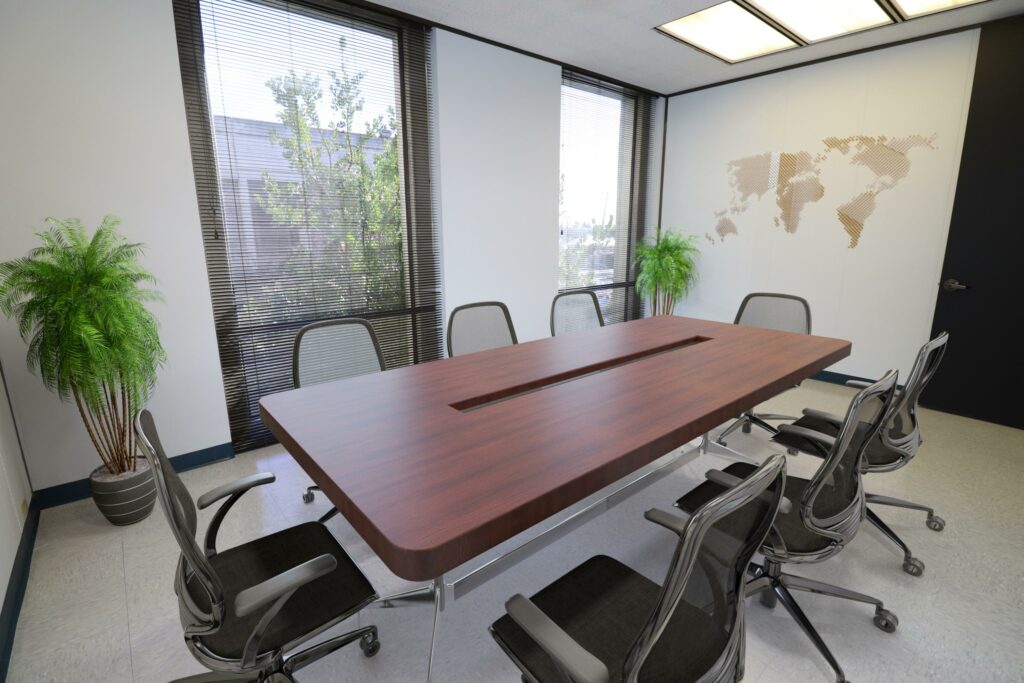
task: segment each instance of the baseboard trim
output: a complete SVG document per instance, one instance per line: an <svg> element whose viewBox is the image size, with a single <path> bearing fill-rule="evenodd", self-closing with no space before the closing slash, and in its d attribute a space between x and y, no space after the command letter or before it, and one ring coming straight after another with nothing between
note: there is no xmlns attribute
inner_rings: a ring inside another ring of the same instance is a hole
<svg viewBox="0 0 1024 683"><path fill-rule="evenodd" d="M23 527L18 548L9 579L0 617L0 680L5 682L11 658L17 625L28 582L30 567L40 516L40 510L34 494Z"/></svg>
<svg viewBox="0 0 1024 683"><path fill-rule="evenodd" d="M91 495L89 482L87 478L37 490L33 495L33 500L37 505L39 510L45 509L87 498ZM233 458L234 454L233 445L229 442L170 458L170 462L176 471L181 472L216 462Z"/></svg>

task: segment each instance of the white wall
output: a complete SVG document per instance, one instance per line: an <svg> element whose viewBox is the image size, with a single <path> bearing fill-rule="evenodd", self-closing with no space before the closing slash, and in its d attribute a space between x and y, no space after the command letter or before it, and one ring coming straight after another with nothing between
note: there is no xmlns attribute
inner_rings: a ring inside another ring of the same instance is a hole
<svg viewBox="0 0 1024 683"><path fill-rule="evenodd" d="M0 369L0 583L6 588L18 548L31 494L30 484L26 474L13 419L3 381L3 373Z"/></svg>
<svg viewBox="0 0 1024 683"><path fill-rule="evenodd" d="M436 67L443 267L446 315L459 304L485 300L501 300L508 305L520 342L550 336L549 305L558 288L558 198L561 67L444 31L436 31Z"/></svg>
<svg viewBox="0 0 1024 683"><path fill-rule="evenodd" d="M873 378L893 366L906 374L919 346L928 339L955 191L979 32L971 31L854 56L672 98L669 102L664 190L663 225L699 236L702 252L699 286L678 309L683 315L731 321L745 292L780 291L804 296L811 303L815 333L853 340L853 355L832 367L834 371ZM912 167L896 186L881 192L855 249L839 221L836 210L878 179L869 169L833 152L817 162L825 196L805 205L797 230L791 234L773 222L779 212L774 192L750 200L746 211L729 215L739 233L720 238L716 231L717 211L728 209L735 199L727 171L729 161L767 152L823 152L823 138L859 135L899 138L914 135L935 136L933 149L918 146L906 153Z"/></svg>
<svg viewBox="0 0 1024 683"><path fill-rule="evenodd" d="M0 138L0 199L0 261L22 255L37 242L32 233L46 216L77 217L93 228L106 212L121 216L125 235L146 245L144 263L157 277L166 303L153 305L168 358L150 405L161 424L174 425L161 433L170 456L189 452L230 441L191 164L171 4L170 0L97 0L89 3L42 0L35 2L4 2L0 7L0 117L4 133ZM0 350L34 488L39 489L86 477L99 463L73 406L59 403L25 367L25 348L12 322L0 320Z"/></svg>
<svg viewBox="0 0 1024 683"><path fill-rule="evenodd" d="M171 456L230 441L191 165L171 5L168 0L101 0L90 3L43 0L31 3L0 4L0 112L6 134L0 137L0 205L5 208L0 230L0 261L22 255L37 242L32 233L46 216L77 217L94 227L106 212L121 216L125 235L146 244L145 265L155 273L166 303L152 305L169 359L150 404L160 423L174 426L161 435ZM508 304L521 341L549 336L549 304L557 289L559 136L561 67L444 31L437 31L436 70L442 259L446 313L461 303L495 298ZM59 403L24 366L25 347L10 320L0 321L0 346L33 485L39 489L83 478L99 464L73 406Z"/></svg>

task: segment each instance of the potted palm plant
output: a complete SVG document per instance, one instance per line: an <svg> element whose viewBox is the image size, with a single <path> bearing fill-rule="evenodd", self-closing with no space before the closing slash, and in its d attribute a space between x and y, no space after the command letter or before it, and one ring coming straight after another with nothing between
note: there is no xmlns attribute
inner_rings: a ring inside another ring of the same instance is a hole
<svg viewBox="0 0 1024 683"><path fill-rule="evenodd" d="M636 285L638 293L648 300L653 315L671 315L677 302L686 294L697 280L696 258L700 253L693 236L681 236L672 232L662 233L661 227L657 226L655 240L651 243L638 245L636 263L638 271Z"/></svg>
<svg viewBox="0 0 1024 683"><path fill-rule="evenodd" d="M50 229L36 233L43 243L24 257L0 264L0 311L17 320L21 336L28 345L27 360L30 370L38 373L46 387L77 406L83 425L102 462L90 475L92 495L102 513L114 524L131 524L149 516L156 498L152 475L145 460L137 457L137 446L132 427L132 416L147 400L165 356L158 337L156 321L144 304L160 295L139 285L155 280L139 263L142 245L129 243L117 232L118 219L107 215L90 239L81 221L46 219Z"/></svg>

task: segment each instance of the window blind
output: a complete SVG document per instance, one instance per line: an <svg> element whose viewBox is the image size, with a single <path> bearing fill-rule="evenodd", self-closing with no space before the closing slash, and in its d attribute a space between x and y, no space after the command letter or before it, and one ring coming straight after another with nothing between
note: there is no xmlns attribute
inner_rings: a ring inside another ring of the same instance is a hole
<svg viewBox="0 0 1024 683"><path fill-rule="evenodd" d="M237 452L274 441L259 418L259 398L291 388L291 349L297 331L309 323L344 317L362 317L371 321L389 368L442 357L442 319L432 151L431 34L427 27L336 2L296 2L281 0L173 0L180 61L205 250L233 444Z"/></svg>
<svg viewBox="0 0 1024 683"><path fill-rule="evenodd" d="M590 289L597 294L606 323L635 319L641 315L641 303L635 292L634 254L637 242L643 239L647 218L648 195L652 190L653 121L654 109L652 97L592 78L565 71L563 75L561 96L559 242L559 286L561 290Z"/></svg>

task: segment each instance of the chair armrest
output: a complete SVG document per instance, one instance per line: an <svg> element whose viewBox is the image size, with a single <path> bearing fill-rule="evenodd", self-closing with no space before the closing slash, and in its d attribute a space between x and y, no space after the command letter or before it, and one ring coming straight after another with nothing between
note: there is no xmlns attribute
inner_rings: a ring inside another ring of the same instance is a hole
<svg viewBox="0 0 1024 683"><path fill-rule="evenodd" d="M644 513L645 518L650 521L681 535L684 531L690 517L684 512L682 517L673 513L655 508L652 508Z"/></svg>
<svg viewBox="0 0 1024 683"><path fill-rule="evenodd" d="M728 488L732 488L741 483L743 479L734 475L725 472L720 470L709 470L704 474L707 480Z"/></svg>
<svg viewBox="0 0 1024 683"><path fill-rule="evenodd" d="M199 497L196 505L202 510L223 497L227 499L216 511L210 521L204 540L204 550L207 557L213 557L216 553L216 541L219 529L226 515L241 496L253 487L271 483L275 481L275 475L271 473L258 473L241 478L215 488Z"/></svg>
<svg viewBox="0 0 1024 683"><path fill-rule="evenodd" d="M199 509L204 509L216 501L236 493L244 492L256 486L268 484L274 482L276 478L273 473L264 472L250 475L228 483L221 485L200 496L197 501L197 505Z"/></svg>
<svg viewBox="0 0 1024 683"><path fill-rule="evenodd" d="M842 425L845 419L832 413L830 413L811 408L807 408L802 411L802 415L809 417L825 421L838 427Z"/></svg>
<svg viewBox="0 0 1024 683"><path fill-rule="evenodd" d="M608 683L609 673L605 664L581 646L532 602L521 594L516 594L506 602L507 613L555 662L560 669L570 676L572 681L580 683Z"/></svg>
<svg viewBox="0 0 1024 683"><path fill-rule="evenodd" d="M818 443L830 449L835 446L835 439L832 437L813 430L792 425L782 425L778 428L780 432L807 439Z"/></svg>
<svg viewBox="0 0 1024 683"><path fill-rule="evenodd" d="M719 470L708 470L705 475L708 480L729 488L736 486L744 480L740 478ZM792 509L792 502L786 497L782 495L778 510L784 514L788 514Z"/></svg>
<svg viewBox="0 0 1024 683"><path fill-rule="evenodd" d="M857 388L861 389L869 387L872 383L867 381L861 380L856 380L852 379L846 381L845 385L849 387Z"/></svg>
<svg viewBox="0 0 1024 683"><path fill-rule="evenodd" d="M323 554L263 581L238 593L234 602L234 614L239 617L245 617L262 607L335 570L337 563L336 558L328 554Z"/></svg>

